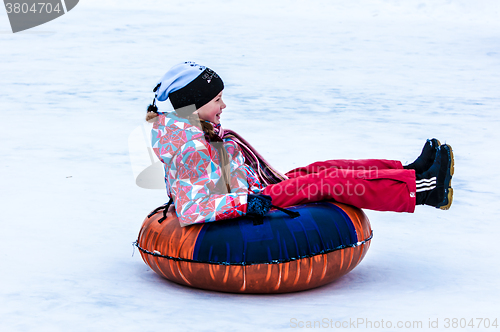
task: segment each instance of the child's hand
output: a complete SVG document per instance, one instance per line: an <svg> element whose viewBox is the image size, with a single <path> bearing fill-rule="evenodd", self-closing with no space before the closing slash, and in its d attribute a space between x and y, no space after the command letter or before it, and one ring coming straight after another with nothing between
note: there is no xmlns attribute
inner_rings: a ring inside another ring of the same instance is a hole
<svg viewBox="0 0 500 332"><path fill-rule="evenodd" d="M270 209L272 204L272 200L271 196L266 195L254 194L248 194L247 207L247 215L251 215L263 217Z"/></svg>

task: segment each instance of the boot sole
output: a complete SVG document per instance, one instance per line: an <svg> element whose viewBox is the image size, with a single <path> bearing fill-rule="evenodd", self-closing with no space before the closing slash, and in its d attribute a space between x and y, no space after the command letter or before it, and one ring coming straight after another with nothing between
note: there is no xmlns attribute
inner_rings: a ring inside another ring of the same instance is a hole
<svg viewBox="0 0 500 332"><path fill-rule="evenodd" d="M452 148L449 144L448 146L450 150L451 162L450 172L450 176L453 176L454 174L454 156ZM451 179L450 180L451 182Z"/></svg>
<svg viewBox="0 0 500 332"><path fill-rule="evenodd" d="M453 151L450 145L446 144L448 146L450 153L450 173L448 181L448 191L447 196L445 201L445 205L439 207L439 209L445 210L449 209L452 203L453 199L453 188L451 187L451 183L452 177L454 174L454 158Z"/></svg>
<svg viewBox="0 0 500 332"><path fill-rule="evenodd" d="M450 187L448 190L447 201L449 202L445 205L438 208L442 210L447 210L451 207L453 199L453 188Z"/></svg>

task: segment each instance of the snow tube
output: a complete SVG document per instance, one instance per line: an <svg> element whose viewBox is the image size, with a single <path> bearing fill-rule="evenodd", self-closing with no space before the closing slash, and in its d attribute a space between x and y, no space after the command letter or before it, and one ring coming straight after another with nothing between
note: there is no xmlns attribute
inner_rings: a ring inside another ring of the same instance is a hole
<svg viewBox="0 0 500 332"><path fill-rule="evenodd" d="M300 216L293 219L281 211L272 209L265 217L262 224L255 223L251 218L241 218L181 227L172 206L165 219L160 223L163 212L157 212L145 219L135 244L138 248L144 261L159 275L171 281L193 287L224 292L243 293L281 293L305 290L326 284L348 273L362 260L369 248L372 232L369 221L363 211L348 205L326 201L295 206L286 209L299 212Z"/></svg>

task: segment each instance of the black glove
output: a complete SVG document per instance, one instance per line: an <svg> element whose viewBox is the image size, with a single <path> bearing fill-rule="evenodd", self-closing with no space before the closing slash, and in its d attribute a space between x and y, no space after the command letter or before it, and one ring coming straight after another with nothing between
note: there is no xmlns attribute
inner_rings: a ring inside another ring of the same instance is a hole
<svg viewBox="0 0 500 332"><path fill-rule="evenodd" d="M264 217L270 209L272 204L272 200L271 196L266 195L254 194L248 194L247 205L247 215L253 216L257 216Z"/></svg>

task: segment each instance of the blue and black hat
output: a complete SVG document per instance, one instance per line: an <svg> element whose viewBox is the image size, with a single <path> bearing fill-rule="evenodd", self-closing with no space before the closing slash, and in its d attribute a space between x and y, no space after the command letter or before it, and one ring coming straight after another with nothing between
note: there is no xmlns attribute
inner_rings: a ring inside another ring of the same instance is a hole
<svg viewBox="0 0 500 332"><path fill-rule="evenodd" d="M213 99L225 88L222 79L211 69L189 61L176 65L169 70L160 80L153 91L155 92L155 100L162 101L169 99L173 107L180 116L186 117ZM195 107L186 107L193 105Z"/></svg>

